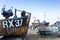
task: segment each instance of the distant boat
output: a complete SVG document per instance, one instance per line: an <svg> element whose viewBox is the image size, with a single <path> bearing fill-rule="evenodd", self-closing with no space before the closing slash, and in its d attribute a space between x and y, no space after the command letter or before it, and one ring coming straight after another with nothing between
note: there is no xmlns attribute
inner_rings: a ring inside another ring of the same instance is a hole
<svg viewBox="0 0 60 40"><path fill-rule="evenodd" d="M32 26L36 27L34 28L38 27L42 27L43 26L48 27L49 26L49 22L46 22L45 18L46 20L46 13L44 11L44 21L42 22L41 23L39 19L35 19L33 23L32 22Z"/></svg>
<svg viewBox="0 0 60 40"><path fill-rule="evenodd" d="M44 21L41 23L39 19L38 20L34 20L34 22L32 22L32 26L36 27L35 28L44 26L47 27L48 27L49 23L49 22Z"/></svg>
<svg viewBox="0 0 60 40"><path fill-rule="evenodd" d="M60 21L56 21L56 24L58 28L59 31L60 29Z"/></svg>

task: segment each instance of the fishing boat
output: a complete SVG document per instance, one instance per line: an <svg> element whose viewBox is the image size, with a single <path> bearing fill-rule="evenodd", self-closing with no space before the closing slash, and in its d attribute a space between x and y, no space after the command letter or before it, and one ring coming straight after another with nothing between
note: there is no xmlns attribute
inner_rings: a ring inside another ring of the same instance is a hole
<svg viewBox="0 0 60 40"><path fill-rule="evenodd" d="M15 10L15 16L12 18L8 18L13 15L10 15L14 13L10 11L12 10L8 11L4 11L2 15L4 15L2 16L6 18L4 19L0 19L0 35L3 36L1 35L5 36L14 35L18 35L24 37L26 36L28 29L30 19L31 15L31 13L27 12L23 10L23 11L16 9ZM21 12L22 17L17 17L16 12L17 14L17 11ZM27 15L25 17L25 12ZM24 17L23 18L23 16L24 16Z"/></svg>

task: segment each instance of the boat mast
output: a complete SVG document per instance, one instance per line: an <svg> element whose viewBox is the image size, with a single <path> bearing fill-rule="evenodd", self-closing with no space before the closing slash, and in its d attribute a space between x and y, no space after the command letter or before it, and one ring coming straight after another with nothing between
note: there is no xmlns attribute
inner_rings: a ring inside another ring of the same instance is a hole
<svg viewBox="0 0 60 40"><path fill-rule="evenodd" d="M46 13L44 11L44 21L46 21Z"/></svg>

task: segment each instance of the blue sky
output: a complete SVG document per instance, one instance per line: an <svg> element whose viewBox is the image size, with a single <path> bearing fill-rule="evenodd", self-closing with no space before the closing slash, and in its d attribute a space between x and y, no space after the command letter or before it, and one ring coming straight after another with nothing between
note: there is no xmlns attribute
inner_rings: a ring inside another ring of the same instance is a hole
<svg viewBox="0 0 60 40"><path fill-rule="evenodd" d="M44 12L46 15L45 20L51 23L54 23L57 19L57 18L60 18L60 0L0 0L0 14L1 16L1 7L2 9L3 5L6 5L6 9L9 9L12 5L13 9L14 12L15 7L17 9L24 10L28 12L31 12L32 16L31 17L31 21L32 23L34 19L40 19L40 21L44 21ZM1 17L0 19L4 17L0 16ZM58 19L59 21L60 19ZM19 16L19 15L18 14L18 16Z"/></svg>

